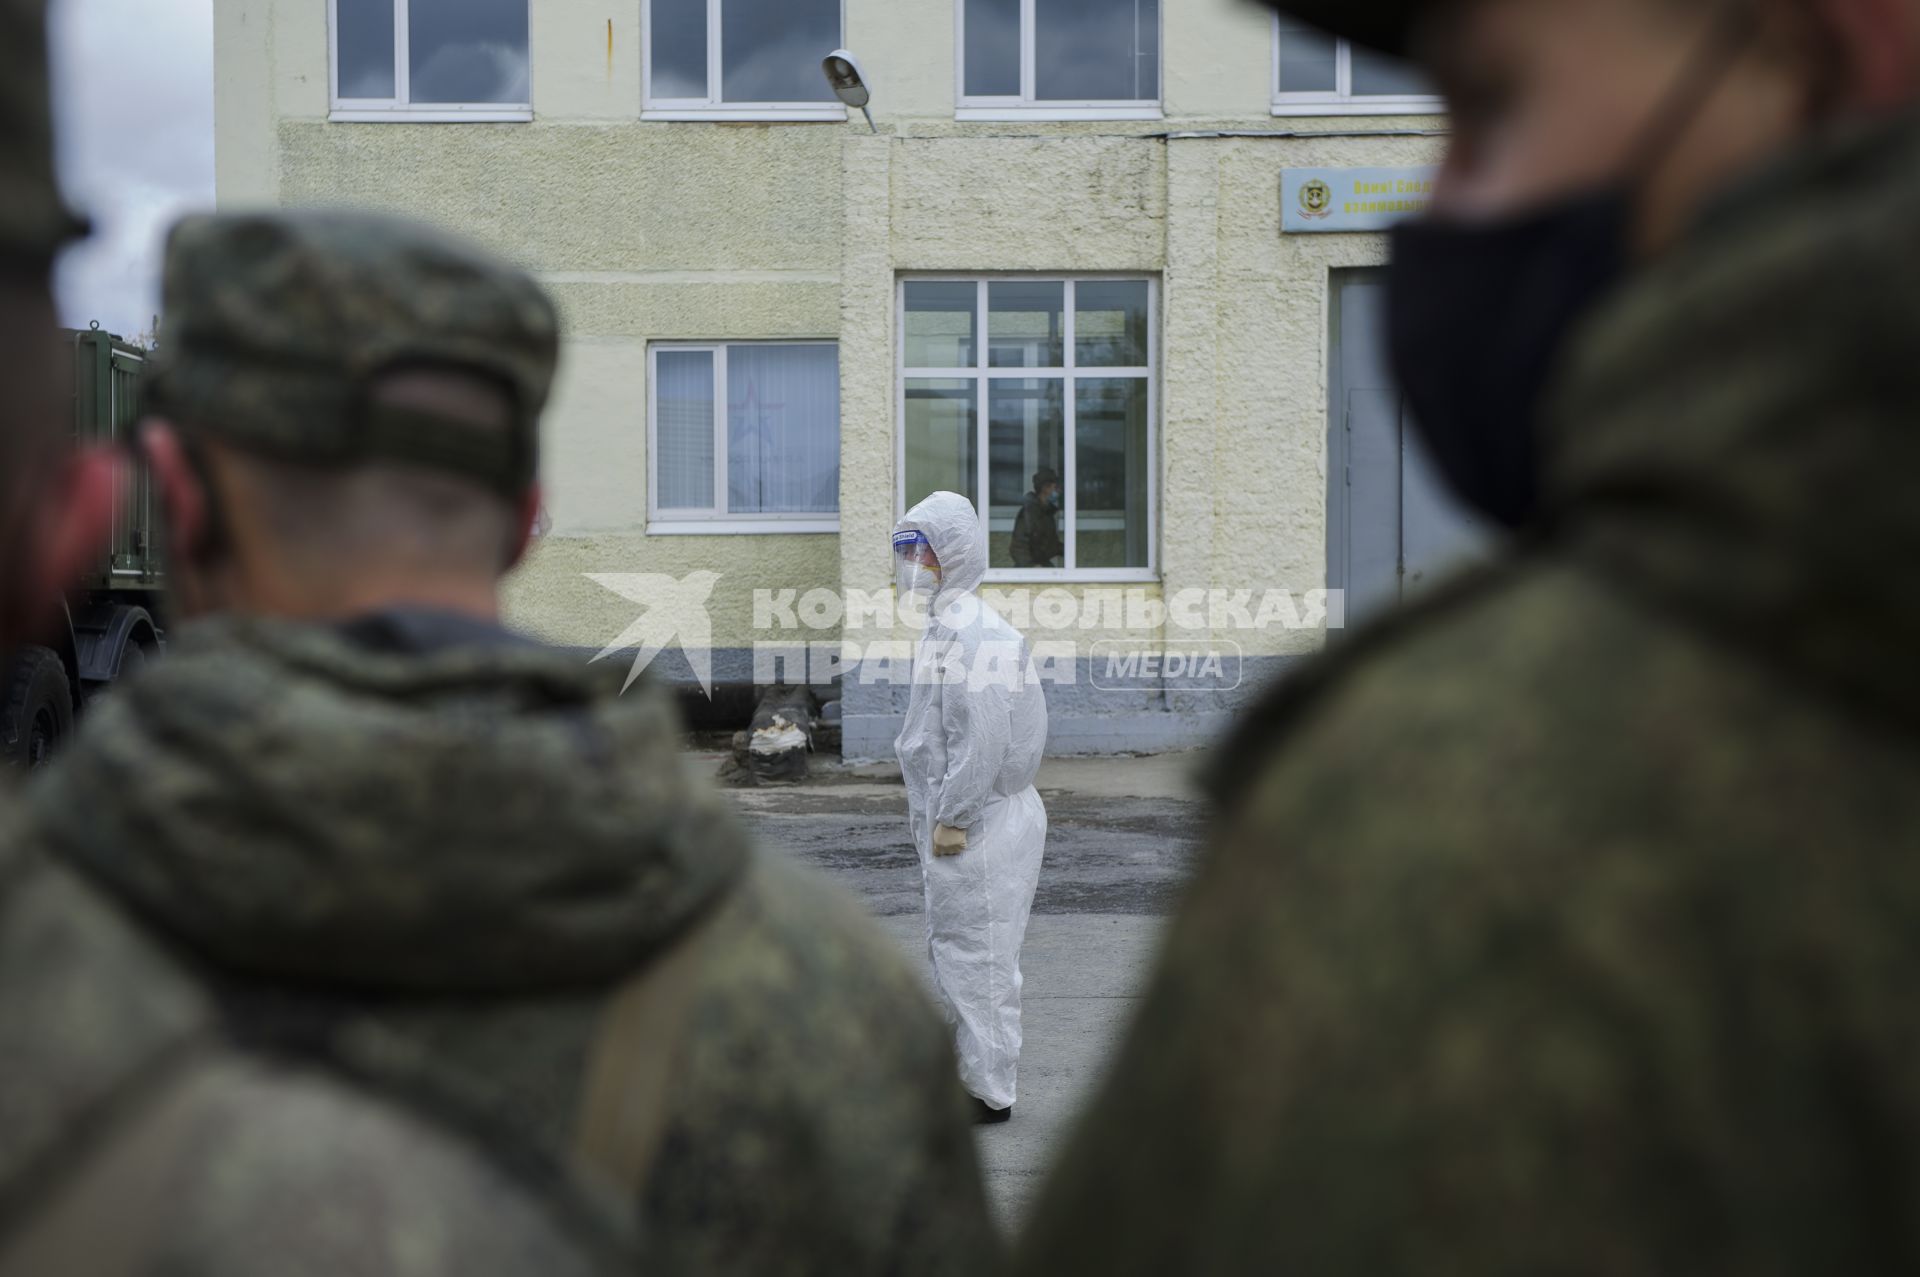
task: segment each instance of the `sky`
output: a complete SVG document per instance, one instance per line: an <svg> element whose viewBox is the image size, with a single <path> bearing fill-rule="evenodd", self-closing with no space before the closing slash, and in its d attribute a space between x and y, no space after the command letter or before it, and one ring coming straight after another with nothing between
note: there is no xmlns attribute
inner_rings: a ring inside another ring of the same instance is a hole
<svg viewBox="0 0 1920 1277"><path fill-rule="evenodd" d="M214 195L212 0L53 0L50 8L56 126L62 179L70 201L92 218L96 232L88 242L67 251L58 264L57 291L62 324L83 328L93 321L125 337L149 333L158 308L159 254L166 228L183 212L212 207Z"/></svg>

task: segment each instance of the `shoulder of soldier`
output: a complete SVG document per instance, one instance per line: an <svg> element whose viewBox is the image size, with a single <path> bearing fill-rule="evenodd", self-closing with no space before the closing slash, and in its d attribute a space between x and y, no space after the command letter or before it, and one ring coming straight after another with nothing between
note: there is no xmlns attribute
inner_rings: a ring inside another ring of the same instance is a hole
<svg viewBox="0 0 1920 1277"><path fill-rule="evenodd" d="M161 1060L209 1030L214 1015L201 989L115 903L67 868L48 862L28 840L11 844L0 881L0 1060L5 1060L6 1084L0 1087L0 1202L11 1198L71 1146L75 1130Z"/></svg>
<svg viewBox="0 0 1920 1277"><path fill-rule="evenodd" d="M445 1129L325 1074L266 1065L220 1045L216 1014L200 986L110 900L71 871L16 845L0 897L0 1053L8 1075L0 1093L0 1200L7 1226L0 1273L258 1273L263 1262L287 1277L352 1272L402 1277L531 1272L594 1273L620 1239L560 1187L524 1185Z"/></svg>
<svg viewBox="0 0 1920 1277"><path fill-rule="evenodd" d="M650 1212L669 1257L691 1271L979 1272L997 1269L1000 1245L988 1212L947 1030L906 957L847 894L777 850L759 854L730 905L737 915L712 945L713 955L695 998L662 1164L650 1191Z"/></svg>
<svg viewBox="0 0 1920 1277"><path fill-rule="evenodd" d="M1889 782L1905 751L1872 748L1859 723L1819 694L1582 568L1544 557L1491 570L1450 598L1354 640L1250 717L1213 776L1220 801L1215 847L1197 874L1189 908L1215 918L1258 913L1268 891L1334 890L1450 900L1450 908L1574 910L1598 906L1618 874L1642 872L1656 893L1681 893L1691 884L1722 894L1742 890L1712 853L1743 840L1755 856L1786 851L1796 821L1809 836L1825 821L1848 822L1847 806ZM1563 855L1628 849L1567 877ZM1848 766L1821 764L1819 794L1799 794L1817 759L1850 758ZM1790 804L1754 801L1786 785L1796 793Z"/></svg>
<svg viewBox="0 0 1920 1277"><path fill-rule="evenodd" d="M604 704L601 715L614 734L616 754L623 760L630 784L640 788L658 822L650 836L671 837L702 849L702 856L711 864L724 861L731 868L744 860L750 841L730 802L709 776L696 776L683 746L689 729L673 692L661 681L644 676L615 699Z"/></svg>
<svg viewBox="0 0 1920 1277"><path fill-rule="evenodd" d="M1261 800L1277 778L1307 775L1333 777L1406 755L1430 764L1467 754L1466 739L1504 732L1506 715L1523 712L1539 722L1563 712L1566 674L1583 669L1600 676L1623 659L1621 644L1644 642L1665 623L1622 600L1613 589L1545 554L1527 554L1478 565L1409 604L1350 631L1332 635L1328 648L1290 672L1245 713L1207 762L1202 779L1219 815L1230 821ZM1450 748L1436 752L1424 731L1442 730Z"/></svg>
<svg viewBox="0 0 1920 1277"><path fill-rule="evenodd" d="M756 852L735 891L736 922L730 942L714 957L707 979L710 996L755 1000L768 998L781 1004L773 1023L784 1033L837 1037L855 1021L867 1027L889 1026L881 1041L902 1054L925 1055L930 1046L943 1049L944 1036L924 986L903 955L852 896L811 869L792 862L783 851Z"/></svg>
<svg viewBox="0 0 1920 1277"><path fill-rule="evenodd" d="M923 982L899 948L848 894L777 850L757 853L728 907L734 916L712 946L694 1000L684 1075L693 1080L681 1114L689 1126L710 1128L716 1147L736 1132L768 1134L796 1148L835 1148L843 1170L907 1167L944 1145L947 1130L960 1124L959 1093L948 1033Z"/></svg>
<svg viewBox="0 0 1920 1277"><path fill-rule="evenodd" d="M1224 826L1262 825L1294 807L1340 809L1364 791L1392 801L1377 804L1383 815L1405 820L1417 801L1442 799L1466 821L1497 819L1499 808L1479 801L1515 791L1532 775L1552 784L1563 802L1570 796L1561 776L1543 771L1569 760L1551 757L1554 746L1573 746L1591 763L1610 743L1582 734L1632 711L1639 697L1622 697L1623 679L1644 690L1660 684L1683 691L1706 675L1707 647L1678 622L1659 615L1581 570L1543 556L1492 564L1338 642L1271 692L1217 752L1208 779ZM1423 840L1443 838L1446 828L1422 828Z"/></svg>
<svg viewBox="0 0 1920 1277"><path fill-rule="evenodd" d="M464 1138L330 1074L272 1063L230 1051L210 1050L178 1064L115 1120L84 1164L71 1171L19 1230L2 1270L12 1273L192 1273L215 1277L271 1270L282 1277L365 1274L369 1277L481 1277L539 1272L561 1277L631 1270L630 1241L583 1196L564 1183L537 1183L509 1174L501 1163Z"/></svg>
<svg viewBox="0 0 1920 1277"><path fill-rule="evenodd" d="M1612 404L1644 392L1644 382L1663 369L1691 375L1702 348L1724 350L1731 333L1744 343L1780 341L1779 351L1745 353L1834 383L1834 393L1866 399L1879 389L1872 381L1910 355L1914 333L1912 297L1920 284L1920 254L1912 251L1911 227L1920 216L1920 114L1909 112L1896 119L1864 122L1791 152L1724 191L1655 266L1639 271L1594 317L1557 380L1547 422L1559 449L1582 453L1587 446L1613 444L1615 431L1570 430L1556 420L1572 405ZM1904 412L1909 396L1889 391L1883 396ZM1772 366L1766 395L1783 398ZM1695 406L1689 421L1708 412Z"/></svg>
<svg viewBox="0 0 1920 1277"><path fill-rule="evenodd" d="M1505 1257L1509 1272L1550 1267L1570 1236L1629 1237L1650 1218L1617 1192L1672 1159L1688 1131L1741 1129L1711 1105L1785 1093L1721 1086L1761 1058L1778 1079L1861 1033L1860 1058L1878 1058L1880 1017L1822 1017L1799 995L1808 977L1850 988L1850 1006L1900 1007L1910 980L1886 956L1907 924L1881 901L1910 897L1916 878L1886 839L1920 819L1909 744L1880 748L1819 697L1577 569L1538 561L1496 570L1338 650L1252 718L1240 741L1252 753L1179 912L1128 1045L1030 1229L1037 1273L1085 1253L1115 1199L1151 1191L1181 1228L1153 1219L1118 1232L1118 1267L1153 1272L1200 1243L1250 1269L1282 1260L1277 1238L1311 1236L1394 1267L1409 1236L1460 1254ZM1606 1145L1618 1159L1536 1193L1486 1168L1543 1164L1556 1140ZM1701 1034L1699 1008L1739 1001L1748 1018L1725 1034ZM1409 1204L1430 1201L1438 1183L1450 1209L1410 1227ZM1643 1095L1682 1094L1672 1111L1649 1115ZM1848 927L1807 928L1806 917L1851 918ZM1863 849L1808 860L1808 847Z"/></svg>

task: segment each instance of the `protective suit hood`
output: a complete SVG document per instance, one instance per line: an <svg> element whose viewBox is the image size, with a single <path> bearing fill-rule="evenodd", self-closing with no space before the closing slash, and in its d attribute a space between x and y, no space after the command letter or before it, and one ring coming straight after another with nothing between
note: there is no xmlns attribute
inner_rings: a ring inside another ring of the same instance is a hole
<svg viewBox="0 0 1920 1277"><path fill-rule="evenodd" d="M924 534L940 561L942 576L941 589L935 604L945 604L949 599L972 593L983 583L986 567L986 555L978 515L972 503L961 494L939 490L914 506L895 525L895 533L917 531Z"/></svg>
<svg viewBox="0 0 1920 1277"><path fill-rule="evenodd" d="M634 968L743 871L747 845L711 788L690 782L678 755L679 719L666 693L643 682L621 696L622 662L589 666L578 654L533 643L483 622L402 611L336 627L228 617L185 626L166 657L97 705L89 729L31 797L38 838L185 946L229 970L310 984L413 993L533 991L604 982Z"/></svg>

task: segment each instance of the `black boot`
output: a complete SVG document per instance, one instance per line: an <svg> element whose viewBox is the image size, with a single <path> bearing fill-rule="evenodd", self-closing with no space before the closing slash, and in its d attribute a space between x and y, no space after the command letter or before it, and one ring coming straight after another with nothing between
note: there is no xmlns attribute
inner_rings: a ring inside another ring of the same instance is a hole
<svg viewBox="0 0 1920 1277"><path fill-rule="evenodd" d="M978 1125L1003 1123L1011 1119L1012 1108L996 1109L976 1097L969 1097L974 1110L974 1124Z"/></svg>

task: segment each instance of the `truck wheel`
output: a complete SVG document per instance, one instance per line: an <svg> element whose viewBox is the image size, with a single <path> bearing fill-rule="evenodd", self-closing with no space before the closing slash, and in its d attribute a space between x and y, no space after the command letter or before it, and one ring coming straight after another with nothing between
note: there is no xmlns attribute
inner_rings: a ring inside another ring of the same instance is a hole
<svg viewBox="0 0 1920 1277"><path fill-rule="evenodd" d="M65 744L73 729L73 704L65 670L56 653L43 647L28 647L19 651L6 678L4 702L0 702L0 763L28 770L45 764Z"/></svg>

